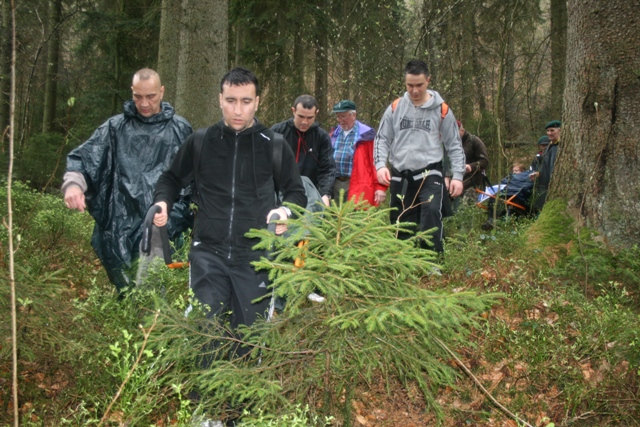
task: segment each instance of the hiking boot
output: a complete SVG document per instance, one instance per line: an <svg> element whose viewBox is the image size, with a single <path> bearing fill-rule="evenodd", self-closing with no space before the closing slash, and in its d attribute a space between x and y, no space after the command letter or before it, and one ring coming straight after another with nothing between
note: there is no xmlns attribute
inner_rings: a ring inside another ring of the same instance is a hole
<svg viewBox="0 0 640 427"><path fill-rule="evenodd" d="M489 231L493 229L494 228L493 221L492 219L487 219L481 226L481 228L486 231Z"/></svg>
<svg viewBox="0 0 640 427"><path fill-rule="evenodd" d="M325 300L326 299L322 296L314 292L314 293L309 294L307 298L310 301L318 303L323 303Z"/></svg>
<svg viewBox="0 0 640 427"><path fill-rule="evenodd" d="M191 425L194 427L225 427L225 425L222 421L218 420L212 420L208 419L204 418L206 419L200 419L196 421L196 422Z"/></svg>
<svg viewBox="0 0 640 427"><path fill-rule="evenodd" d="M225 425L222 421L218 420L213 420L206 417L205 415L200 414L192 416L191 423L192 427L225 427Z"/></svg>
<svg viewBox="0 0 640 427"><path fill-rule="evenodd" d="M442 276L442 272L440 268L436 267L434 267L426 274L429 276Z"/></svg>

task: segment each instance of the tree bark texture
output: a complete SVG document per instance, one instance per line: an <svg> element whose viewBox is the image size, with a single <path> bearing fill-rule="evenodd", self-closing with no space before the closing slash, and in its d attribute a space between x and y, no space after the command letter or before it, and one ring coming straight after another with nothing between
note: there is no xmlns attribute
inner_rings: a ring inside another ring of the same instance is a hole
<svg viewBox="0 0 640 427"><path fill-rule="evenodd" d="M161 13L160 36L158 54L158 72L165 89L163 101L164 100L175 106L177 87L177 81L179 65L180 39L180 34L182 26L181 11L181 0L162 0L161 7Z"/></svg>
<svg viewBox="0 0 640 427"><path fill-rule="evenodd" d="M460 111L455 113L463 123L470 123L474 116L474 100L473 69L473 47L475 43L473 32L469 29L473 28L472 22L475 18L473 13L467 13L460 16L461 27L465 30L458 32L460 39L460 43L459 48L461 52L460 57L462 64L459 70L460 74L461 96L460 95L461 102Z"/></svg>
<svg viewBox="0 0 640 427"><path fill-rule="evenodd" d="M618 246L637 244L640 240L640 145L637 140L640 133L640 104L637 99L640 92L640 38L639 0L568 0L567 75L564 104L564 119L558 158L552 178L550 198L564 198L587 225L600 231L607 240Z"/></svg>
<svg viewBox="0 0 640 427"><path fill-rule="evenodd" d="M227 70L228 42L228 0L183 0L179 2L179 9L176 13L175 5L165 0L162 4L169 6L163 12L163 21L161 25L164 29L159 50L159 68L167 91L167 85L175 86L175 95L173 103L177 113L189 120L194 128L206 127L219 120L219 81ZM165 16L172 13L177 18ZM174 83L174 75L172 70L176 70Z"/></svg>
<svg viewBox="0 0 640 427"><path fill-rule="evenodd" d="M301 37L294 37L293 56L293 61L292 80L291 85L294 96L308 92L305 86L304 74L305 68L305 47Z"/></svg>
<svg viewBox="0 0 640 427"><path fill-rule="evenodd" d="M318 5L318 11L315 24L316 37L314 49L315 53L315 96L320 106L324 106L324 109L321 109L318 115L317 120L322 123L327 122L329 115L328 111L332 106L328 105L328 45L327 22L324 18L324 11L327 4L327 0L319 0Z"/></svg>
<svg viewBox="0 0 640 427"><path fill-rule="evenodd" d="M567 0L551 0L550 5L550 21L551 27L550 31L551 49L551 112L554 119L559 119L562 114L562 103L565 81L566 58L567 52L566 38L567 36Z"/></svg>
<svg viewBox="0 0 640 427"><path fill-rule="evenodd" d="M485 95L485 79L480 60L480 49L479 44L474 40L478 40L478 32L475 17L472 17L469 21L471 31L474 42L471 49L471 57L474 80L475 92L475 97L478 109L481 113L487 110L487 105Z"/></svg>
<svg viewBox="0 0 640 427"><path fill-rule="evenodd" d="M47 66L45 88L44 111L42 132L48 132L54 129L56 119L57 87L60 47L60 31L57 27L60 21L62 12L62 0L50 0L49 7L49 31L52 32L48 43Z"/></svg>

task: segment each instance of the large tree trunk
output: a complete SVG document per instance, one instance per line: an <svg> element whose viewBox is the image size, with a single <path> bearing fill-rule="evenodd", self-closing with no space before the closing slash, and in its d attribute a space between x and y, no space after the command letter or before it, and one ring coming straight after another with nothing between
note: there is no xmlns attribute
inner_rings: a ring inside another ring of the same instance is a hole
<svg viewBox="0 0 640 427"><path fill-rule="evenodd" d="M559 119L562 114L562 103L565 81L566 56L567 52L566 45L567 23L567 0L550 0L550 18L551 28L550 32L551 48L551 112L554 119Z"/></svg>
<svg viewBox="0 0 640 427"><path fill-rule="evenodd" d="M638 205L640 198L640 151L638 141L640 133L640 104L637 97L640 92L638 73L640 69L640 21L637 17L640 6L639 0L568 0L567 71L564 110L564 121L560 145L560 152L552 178L550 198L567 199L570 208L591 227L599 230L611 242L619 246L631 245L640 241L640 218Z"/></svg>
<svg viewBox="0 0 640 427"><path fill-rule="evenodd" d="M188 119L194 128L209 126L220 118L218 107L219 81L227 70L228 44L228 0L163 0L158 70L168 92L167 100L172 100L177 113Z"/></svg>
<svg viewBox="0 0 640 427"><path fill-rule="evenodd" d="M54 129L56 119L57 85L58 72L60 48L60 30L56 28L60 21L62 10L62 0L50 0L49 7L49 30L51 34L48 44L47 67L45 88L44 111L42 132L48 132Z"/></svg>
<svg viewBox="0 0 640 427"><path fill-rule="evenodd" d="M175 105L179 64L180 42L180 35L182 26L181 15L181 0L162 0L161 9L161 19L160 34L158 54L158 67L157 71L165 88L164 96L163 100Z"/></svg>

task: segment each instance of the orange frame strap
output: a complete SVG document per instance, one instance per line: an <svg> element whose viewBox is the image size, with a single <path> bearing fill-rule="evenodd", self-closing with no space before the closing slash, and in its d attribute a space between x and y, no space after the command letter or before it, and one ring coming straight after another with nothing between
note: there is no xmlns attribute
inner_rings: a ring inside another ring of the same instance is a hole
<svg viewBox="0 0 640 427"><path fill-rule="evenodd" d="M516 193L508 199L502 199L506 205L512 206L521 209L521 210L526 211L526 207L523 206L513 201L517 195ZM475 188L475 191L488 197L488 198L492 198L497 200L495 194L491 194L477 188ZM482 203L477 201L476 205L481 208L486 210L489 207L482 205Z"/></svg>

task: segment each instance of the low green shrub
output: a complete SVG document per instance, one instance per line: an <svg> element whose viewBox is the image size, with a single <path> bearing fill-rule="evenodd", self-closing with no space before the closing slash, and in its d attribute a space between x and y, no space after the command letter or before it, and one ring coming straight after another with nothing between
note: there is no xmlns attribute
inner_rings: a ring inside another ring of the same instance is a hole
<svg viewBox="0 0 640 427"><path fill-rule="evenodd" d="M396 227L388 223L389 210L364 208L349 203L328 208L325 212L290 221L291 234L287 237L277 237L265 230L254 230L249 235L262 239L257 248L274 248L272 256L256 263L256 267L269 269L275 294L287 300L286 308L272 319L264 320L241 330L241 344L249 349L249 355L243 359L229 358L227 354L237 343L225 326L204 322L196 309L186 319L182 312L164 308L153 345L166 349L167 362L179 368L168 371L172 383L199 390L207 413L222 414L258 408L275 416L292 411L295 404L306 404L327 414L339 415L347 424L352 417L351 399L357 386L372 381L377 374L417 384L423 400L433 410L442 414L435 398L438 388L454 382L458 374L447 362L450 356L443 347L444 343L454 348L466 339L470 327L477 326L478 315L494 302L494 295L469 292L432 291L420 287L421 276L437 273L434 252L418 248L417 238L429 239L427 234L418 235L407 241L394 238ZM209 369L201 370L197 362L204 347L211 348L210 342L217 342ZM325 295L326 301L320 304L311 303L306 298L312 291ZM293 259L304 260L304 266L295 267ZM300 240L307 242L302 248L295 245Z"/></svg>

